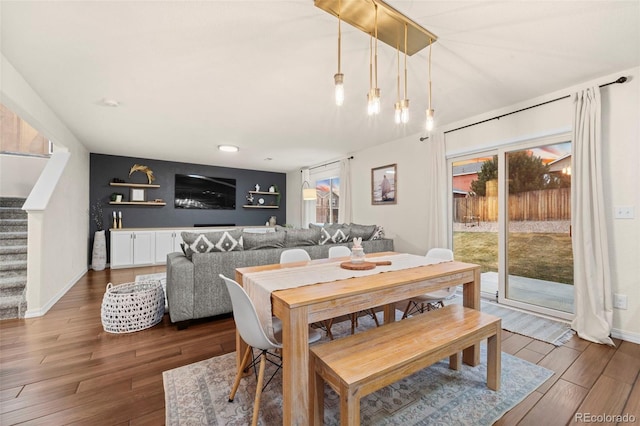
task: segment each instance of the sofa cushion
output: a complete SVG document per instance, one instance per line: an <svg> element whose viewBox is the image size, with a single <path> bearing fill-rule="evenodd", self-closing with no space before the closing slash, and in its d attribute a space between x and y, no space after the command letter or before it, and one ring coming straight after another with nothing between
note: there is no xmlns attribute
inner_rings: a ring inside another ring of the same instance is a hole
<svg viewBox="0 0 640 426"><path fill-rule="evenodd" d="M182 232L182 239L186 245L185 250L185 254L189 259L195 253L221 252L236 251L243 250L242 229L234 230L211 232L198 233Z"/></svg>
<svg viewBox="0 0 640 426"><path fill-rule="evenodd" d="M244 232L242 237L244 250L255 250L269 248L281 248L285 246L285 240L286 232L274 232L260 233Z"/></svg>
<svg viewBox="0 0 640 426"><path fill-rule="evenodd" d="M363 225L351 223L350 226L350 234L351 240L354 238L362 238L363 241L369 240L373 235L377 228L377 225Z"/></svg>
<svg viewBox="0 0 640 426"><path fill-rule="evenodd" d="M285 247L309 246L314 245L318 245L320 238L320 229L304 229L276 228L277 233L285 233Z"/></svg>

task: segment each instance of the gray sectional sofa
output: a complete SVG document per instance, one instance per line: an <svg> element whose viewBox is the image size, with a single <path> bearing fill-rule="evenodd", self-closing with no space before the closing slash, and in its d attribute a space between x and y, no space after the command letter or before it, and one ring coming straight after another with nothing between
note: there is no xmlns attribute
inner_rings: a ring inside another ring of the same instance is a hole
<svg viewBox="0 0 640 426"><path fill-rule="evenodd" d="M367 236L367 232L358 232L364 228L331 225L323 231L321 227L299 230L280 228L275 232L258 234L248 233L241 230L225 231L197 233L183 233L183 253L170 253L167 257L167 276L166 289L170 318L173 323L178 323L179 329L188 325L188 320L209 317L232 312L232 305L223 281L217 275L221 274L235 279L235 269L239 267L254 266L279 263L281 252L293 247L303 249L309 253L312 259L326 258L331 245L345 245L351 248L353 236ZM394 251L393 240L384 238L378 227L375 233L362 243L365 253Z"/></svg>

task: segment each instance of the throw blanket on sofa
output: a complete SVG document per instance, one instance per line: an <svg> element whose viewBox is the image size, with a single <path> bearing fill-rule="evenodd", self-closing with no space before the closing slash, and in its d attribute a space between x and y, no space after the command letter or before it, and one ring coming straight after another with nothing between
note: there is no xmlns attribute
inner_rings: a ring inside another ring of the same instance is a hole
<svg viewBox="0 0 640 426"><path fill-rule="evenodd" d="M370 270L352 270L344 269L339 266L343 261L317 264L313 263L303 266L243 274L243 287L255 305L258 316L268 336L274 340L272 318L271 292L279 290L358 277L440 263L438 260L410 254L396 254L385 256L377 256L367 260L384 261L392 261L391 265L382 265Z"/></svg>

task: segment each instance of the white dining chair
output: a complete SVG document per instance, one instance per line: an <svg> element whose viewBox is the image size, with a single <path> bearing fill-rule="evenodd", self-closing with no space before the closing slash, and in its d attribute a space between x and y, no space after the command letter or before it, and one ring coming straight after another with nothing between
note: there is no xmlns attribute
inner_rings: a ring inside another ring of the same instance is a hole
<svg viewBox="0 0 640 426"><path fill-rule="evenodd" d="M237 330L241 337L248 346L239 365L235 379L229 398L229 402L233 402L236 393L245 368L254 368L259 361L256 390L253 413L252 425L257 426L261 393L280 369L282 364L280 355L274 352L282 348L281 343L270 339L259 320L254 304L245 291L237 282L219 273L219 276L224 281L232 302L233 314ZM269 361L278 367L264 386L264 373L268 356L270 357ZM321 336L318 331L310 329L309 340L310 344L319 340ZM251 363L246 367L249 357L253 353L253 347L261 352L257 357L252 357ZM274 330L282 326L274 324Z"/></svg>
<svg viewBox="0 0 640 426"><path fill-rule="evenodd" d="M355 329L358 325L358 319L361 312L371 316L377 326L379 326L379 322L374 309L366 309L368 310L361 311L354 313L350 314L351 326L351 334L355 334ZM333 246L329 248L328 258L346 257L351 255L351 250L346 246ZM330 327L333 323L333 319L325 322L325 326L329 329L327 333L329 334L332 341L333 339L330 332Z"/></svg>
<svg viewBox="0 0 640 426"><path fill-rule="evenodd" d="M287 263L306 261L310 261L311 258L308 252L302 249L290 249L282 252L280 258L280 264ZM330 340L333 340L333 336L331 331L331 327L333 323L333 319L328 319L330 320L325 320L319 323L315 323L315 326L324 329L328 336Z"/></svg>
<svg viewBox="0 0 640 426"><path fill-rule="evenodd" d="M280 263L287 263L305 261L310 261L311 258L308 252L302 249L289 249L282 252L280 256Z"/></svg>
<svg viewBox="0 0 640 426"><path fill-rule="evenodd" d="M455 293L457 289L456 285L444 289L431 292L416 296L408 300L407 306L403 314L403 319L410 315L444 307L444 301L452 297ZM437 262L447 261L451 261L455 258L452 250L444 248L432 248L426 253L426 258L431 259Z"/></svg>
<svg viewBox="0 0 640 426"><path fill-rule="evenodd" d="M346 246L333 246L329 248L328 254L328 258L331 258L346 257L351 255L351 250Z"/></svg>

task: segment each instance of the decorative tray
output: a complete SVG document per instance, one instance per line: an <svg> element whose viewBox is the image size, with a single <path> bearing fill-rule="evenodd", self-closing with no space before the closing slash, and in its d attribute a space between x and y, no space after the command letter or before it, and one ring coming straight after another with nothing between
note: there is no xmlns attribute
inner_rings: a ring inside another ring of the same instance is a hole
<svg viewBox="0 0 640 426"><path fill-rule="evenodd" d="M348 262L344 262L340 264L340 268L351 270L369 270L374 268L379 265L391 265L391 261L368 262L364 262L356 263Z"/></svg>

